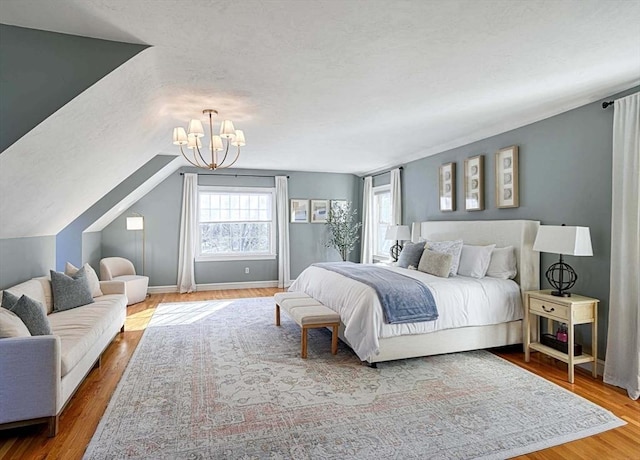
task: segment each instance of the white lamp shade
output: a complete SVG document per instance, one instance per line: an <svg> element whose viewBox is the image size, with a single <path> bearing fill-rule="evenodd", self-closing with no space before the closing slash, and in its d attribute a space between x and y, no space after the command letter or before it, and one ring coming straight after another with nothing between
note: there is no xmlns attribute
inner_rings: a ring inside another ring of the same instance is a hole
<svg viewBox="0 0 640 460"><path fill-rule="evenodd" d="M191 149L200 148L202 147L202 144L200 138L193 134L188 134L188 139L187 148Z"/></svg>
<svg viewBox="0 0 640 460"><path fill-rule="evenodd" d="M183 127L177 127L173 129L173 144L176 145L185 145L189 142L188 141L187 135Z"/></svg>
<svg viewBox="0 0 640 460"><path fill-rule="evenodd" d="M588 227L567 226L540 226L533 247L534 251L576 256L593 256L590 235L590 231Z"/></svg>
<svg viewBox="0 0 640 460"><path fill-rule="evenodd" d="M203 126L201 121L197 119L192 119L189 123L188 127L188 131L187 131L189 135L194 135L197 137L203 137L204 135L204 131Z"/></svg>
<svg viewBox="0 0 640 460"><path fill-rule="evenodd" d="M210 146L210 151L222 151L223 149L223 145L222 140L220 136L214 135L213 137L212 135L212 140Z"/></svg>
<svg viewBox="0 0 640 460"><path fill-rule="evenodd" d="M224 138L230 138L234 136L235 134L235 129L233 124L232 121L228 120L224 120L221 125L220 132L220 136Z"/></svg>
<svg viewBox="0 0 640 460"><path fill-rule="evenodd" d="M143 230L144 228L144 217L142 216L133 216L131 217L127 217L126 220L126 229L129 230Z"/></svg>
<svg viewBox="0 0 640 460"><path fill-rule="evenodd" d="M234 146L245 146L246 144L244 134L242 130L236 130L235 133L235 137L231 143Z"/></svg>
<svg viewBox="0 0 640 460"><path fill-rule="evenodd" d="M411 238L409 227L404 225L391 225L387 227L385 238L387 240L401 241L410 240Z"/></svg>

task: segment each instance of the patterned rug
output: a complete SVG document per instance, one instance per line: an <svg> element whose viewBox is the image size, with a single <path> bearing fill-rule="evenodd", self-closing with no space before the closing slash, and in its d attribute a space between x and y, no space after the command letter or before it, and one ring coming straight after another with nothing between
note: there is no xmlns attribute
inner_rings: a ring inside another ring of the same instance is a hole
<svg viewBox="0 0 640 460"><path fill-rule="evenodd" d="M300 359L300 329L284 313L281 327L274 326L274 306L272 298L160 304L115 392L84 457L88 459L210 459L289 458L436 459L507 458L585 437L623 425L623 421L596 405L485 351L478 351L383 363L376 370L362 365L354 354L341 342L337 357L330 354L330 331L322 329L310 330L308 360Z"/></svg>

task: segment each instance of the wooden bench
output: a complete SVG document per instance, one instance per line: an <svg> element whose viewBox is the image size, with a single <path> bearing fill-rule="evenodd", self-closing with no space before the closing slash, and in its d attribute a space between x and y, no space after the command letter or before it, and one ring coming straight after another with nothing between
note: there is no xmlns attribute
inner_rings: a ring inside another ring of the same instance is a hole
<svg viewBox="0 0 640 460"><path fill-rule="evenodd" d="M297 292L287 292L274 294L275 306L275 321L277 326L280 326L280 312L281 308L302 328L301 343L301 358L307 359L307 335L308 329L327 327L332 327L332 340L331 351L333 355L337 355L338 337L338 329L340 322L340 318L338 314L311 297L303 293Z"/></svg>

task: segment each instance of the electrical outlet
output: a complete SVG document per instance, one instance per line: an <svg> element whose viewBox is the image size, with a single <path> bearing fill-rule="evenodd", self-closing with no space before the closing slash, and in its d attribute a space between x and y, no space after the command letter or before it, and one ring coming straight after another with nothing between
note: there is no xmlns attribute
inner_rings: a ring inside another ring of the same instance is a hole
<svg viewBox="0 0 640 460"><path fill-rule="evenodd" d="M249 267L245 267L245 274L249 274L250 272L250 271Z"/></svg>

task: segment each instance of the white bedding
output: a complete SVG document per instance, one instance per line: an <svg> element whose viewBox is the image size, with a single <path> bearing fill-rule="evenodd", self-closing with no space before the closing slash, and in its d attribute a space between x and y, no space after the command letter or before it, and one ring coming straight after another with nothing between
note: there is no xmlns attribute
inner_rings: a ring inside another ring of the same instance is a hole
<svg viewBox="0 0 640 460"><path fill-rule="evenodd" d="M398 324L387 324L384 320L382 309L374 289L364 284L334 272L311 265L301 273L288 290L304 292L339 313L345 327L344 336L360 359L365 360L377 354L379 349L379 339L403 335L428 333L440 330L470 326L480 326L520 320L523 316L520 288L515 281L487 277L478 279L459 276L448 278L440 278L422 272L395 267L384 266L385 269L391 270L419 280L428 285L434 297L438 309L439 317L436 321Z"/></svg>

